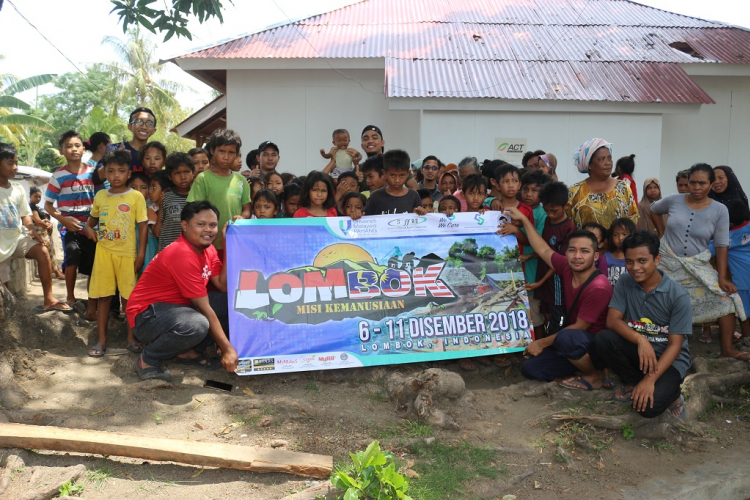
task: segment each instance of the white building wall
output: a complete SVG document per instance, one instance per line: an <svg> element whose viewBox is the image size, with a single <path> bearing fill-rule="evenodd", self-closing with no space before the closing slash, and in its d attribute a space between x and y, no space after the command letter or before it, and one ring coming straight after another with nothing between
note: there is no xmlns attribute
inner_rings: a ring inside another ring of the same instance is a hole
<svg viewBox="0 0 750 500"><path fill-rule="evenodd" d="M635 179L640 186L647 177L659 176L661 151L662 121L661 115L647 114L585 113L561 112L557 113L484 111L424 111L422 122L422 155L434 154L444 162L458 162L463 156L476 156L480 161L494 158L495 137L526 138L528 149L541 149L554 154L558 159L558 178L569 185L587 177L576 170L572 161L572 151L589 138L601 137L613 143L613 159L635 153L637 164Z"/></svg>
<svg viewBox="0 0 750 500"><path fill-rule="evenodd" d="M692 78L717 102L713 105L703 105L697 115L686 116L676 115L665 115L663 123L662 148L661 152L662 180L665 193L676 193L675 178L678 171L688 168L695 163L704 162L713 166L727 165L733 168L746 192L750 191L750 170L747 166L748 160L748 144L750 140L750 77L721 77L693 76Z"/></svg>
<svg viewBox="0 0 750 500"><path fill-rule="evenodd" d="M278 170L302 175L313 169L320 169L328 163L318 154L321 147L328 151L332 146L332 130L345 127L351 134L351 146L360 149L360 133L367 124L375 124L382 129L387 148L402 148L410 152L419 146L419 111L391 111L383 92L383 70L346 70L347 78L332 70L231 70L227 72L227 126L236 130L243 139L243 156L267 139L279 145L281 158Z"/></svg>

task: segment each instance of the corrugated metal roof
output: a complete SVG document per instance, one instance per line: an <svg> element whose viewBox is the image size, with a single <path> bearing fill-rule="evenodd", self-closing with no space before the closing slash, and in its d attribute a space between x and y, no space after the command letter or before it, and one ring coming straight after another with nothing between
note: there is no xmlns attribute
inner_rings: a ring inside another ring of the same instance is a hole
<svg viewBox="0 0 750 500"><path fill-rule="evenodd" d="M750 64L750 31L664 11L625 0L462 0L365 0L359 3L182 56L177 59L214 58L385 58L389 76L388 95L394 97L412 93L396 89L418 89L420 96L459 96L547 99L607 100L631 102L650 102L658 98L665 102L712 102L679 67L678 63L699 62L735 64ZM503 77L487 73L495 70L510 72L518 82L500 95L479 95L476 81ZM687 43L694 50L681 51L668 45L675 42ZM670 93L660 86L664 82L681 86Z"/></svg>
<svg viewBox="0 0 750 500"><path fill-rule="evenodd" d="M714 103L710 96L693 81L676 63L599 62L545 62L531 63L520 61L463 61L460 65L450 61L398 59L388 59L387 64L387 97L454 97L628 102L697 103Z"/></svg>

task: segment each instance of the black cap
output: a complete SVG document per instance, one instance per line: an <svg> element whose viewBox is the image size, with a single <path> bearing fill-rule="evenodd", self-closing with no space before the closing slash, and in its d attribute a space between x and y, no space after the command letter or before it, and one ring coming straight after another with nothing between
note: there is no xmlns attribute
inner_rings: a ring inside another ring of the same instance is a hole
<svg viewBox="0 0 750 500"><path fill-rule="evenodd" d="M374 125L367 125L363 130L361 134L362 137L367 131L374 131L378 133L380 135L381 139L384 138L382 132L380 128Z"/></svg>
<svg viewBox="0 0 750 500"><path fill-rule="evenodd" d="M257 150L257 154L259 154L264 150L270 147L276 150L277 153L280 153L278 146L274 143L270 141L264 141L258 146Z"/></svg>

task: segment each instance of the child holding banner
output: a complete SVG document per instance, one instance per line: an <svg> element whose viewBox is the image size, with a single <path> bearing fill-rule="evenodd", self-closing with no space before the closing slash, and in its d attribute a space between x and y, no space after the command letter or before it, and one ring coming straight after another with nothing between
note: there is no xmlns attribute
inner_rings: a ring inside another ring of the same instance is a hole
<svg viewBox="0 0 750 500"><path fill-rule="evenodd" d="M265 219L276 218L279 210L279 202L275 192L267 188L265 188L258 191L252 201L253 213L253 218L258 219Z"/></svg>

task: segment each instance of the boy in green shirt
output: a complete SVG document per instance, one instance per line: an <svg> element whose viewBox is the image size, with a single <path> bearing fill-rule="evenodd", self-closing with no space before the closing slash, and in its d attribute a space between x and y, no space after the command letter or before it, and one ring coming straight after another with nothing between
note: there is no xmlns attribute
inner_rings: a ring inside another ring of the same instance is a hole
<svg viewBox="0 0 750 500"><path fill-rule="evenodd" d="M219 227L223 228L227 221L232 221L242 218L251 218L250 187L244 177L231 169L240 153L242 141L238 134L232 130L226 129L220 129L213 132L207 145L210 155L214 165L196 178L192 185L186 202L207 200L219 209ZM218 239L214 243L220 258L224 262L225 253L222 242Z"/></svg>

